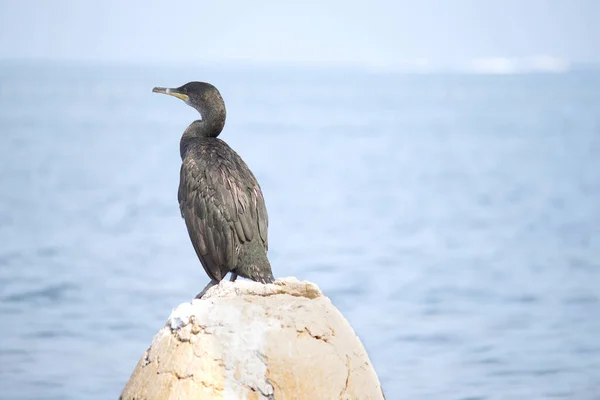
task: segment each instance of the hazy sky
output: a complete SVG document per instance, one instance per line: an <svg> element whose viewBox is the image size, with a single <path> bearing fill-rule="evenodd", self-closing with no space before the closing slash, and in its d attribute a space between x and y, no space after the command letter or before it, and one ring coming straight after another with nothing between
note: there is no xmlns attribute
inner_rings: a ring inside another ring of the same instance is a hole
<svg viewBox="0 0 600 400"><path fill-rule="evenodd" d="M600 63L600 0L379 0L362 2L338 0L300 2L229 0L196 1L114 0L94 1L72 0L0 0L0 58L40 58L93 60L98 59L111 60L194 62L235 59L262 62L317 63L342 63L380 65L393 64L405 61L434 65L462 63L478 58L499 57L525 57L545 55L561 58L574 63Z"/></svg>

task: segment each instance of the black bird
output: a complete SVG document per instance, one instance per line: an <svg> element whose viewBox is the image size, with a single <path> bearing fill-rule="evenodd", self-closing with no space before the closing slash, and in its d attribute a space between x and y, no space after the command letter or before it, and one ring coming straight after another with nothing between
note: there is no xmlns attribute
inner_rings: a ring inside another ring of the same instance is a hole
<svg viewBox="0 0 600 400"><path fill-rule="evenodd" d="M222 140L217 138L224 126L226 117L225 104L219 92L213 85L203 82L190 82L178 88L168 88L154 87L153 92L171 95L182 100L201 114L201 119L191 123L184 132L180 142L180 153L182 160L178 197L181 214L185 221L193 247L211 281L195 298L201 298L208 289L222 280L227 273L231 271L231 281L235 281L238 275L261 283L272 283L274 279L267 255L268 245L268 217L262 191L255 177L241 157Z"/></svg>

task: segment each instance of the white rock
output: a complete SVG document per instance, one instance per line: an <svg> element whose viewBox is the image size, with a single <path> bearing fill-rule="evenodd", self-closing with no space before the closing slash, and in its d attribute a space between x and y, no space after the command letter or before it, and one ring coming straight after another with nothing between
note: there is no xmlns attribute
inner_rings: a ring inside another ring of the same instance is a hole
<svg viewBox="0 0 600 400"><path fill-rule="evenodd" d="M380 384L362 344L342 315L312 282L301 282L294 278L285 278L268 285L242 280L234 282L223 281L209 290L202 299L182 304L173 310L165 327L161 329L138 364L122 393L121 399L311 399L384 399Z"/></svg>

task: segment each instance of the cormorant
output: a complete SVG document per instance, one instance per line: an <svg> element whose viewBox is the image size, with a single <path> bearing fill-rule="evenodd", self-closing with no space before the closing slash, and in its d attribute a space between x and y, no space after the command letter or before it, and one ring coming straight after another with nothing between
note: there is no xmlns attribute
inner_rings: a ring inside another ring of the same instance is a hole
<svg viewBox="0 0 600 400"><path fill-rule="evenodd" d="M222 140L217 137L224 127L226 115L225 104L219 92L213 85L203 82L190 82L178 88L154 87L153 92L171 95L180 99L200 113L201 119L191 123L184 132L180 142L180 153L182 160L178 197L181 214L185 221L190 238L196 253L211 281L195 298L200 298L209 288L218 283L231 271L231 282L240 276L263 283L272 283L274 279L267 255L268 245L268 217L262 191L255 177L241 157Z"/></svg>

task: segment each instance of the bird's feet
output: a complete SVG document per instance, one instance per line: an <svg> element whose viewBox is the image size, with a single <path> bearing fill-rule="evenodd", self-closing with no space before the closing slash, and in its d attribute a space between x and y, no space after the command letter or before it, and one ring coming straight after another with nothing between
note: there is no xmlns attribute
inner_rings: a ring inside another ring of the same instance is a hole
<svg viewBox="0 0 600 400"><path fill-rule="evenodd" d="M197 294L195 298L197 299L201 299L204 294L212 287L218 284L219 282L215 280L211 280L200 293Z"/></svg>

